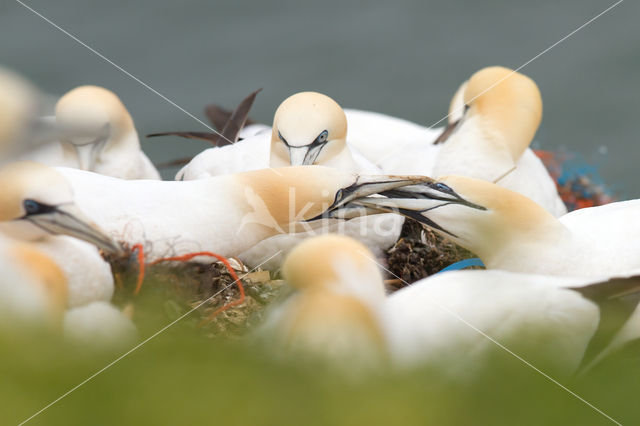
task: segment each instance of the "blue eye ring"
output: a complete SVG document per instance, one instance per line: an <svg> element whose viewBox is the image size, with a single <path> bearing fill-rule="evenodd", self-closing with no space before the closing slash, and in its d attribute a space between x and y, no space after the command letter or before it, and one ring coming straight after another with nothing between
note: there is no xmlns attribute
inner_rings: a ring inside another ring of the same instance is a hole
<svg viewBox="0 0 640 426"><path fill-rule="evenodd" d="M440 191L450 193L454 191L447 185L443 183L439 182L438 182L434 185L435 189L436 189Z"/></svg>
<svg viewBox="0 0 640 426"><path fill-rule="evenodd" d="M325 143L328 139L328 130L324 130L324 131L320 133L316 140L319 143Z"/></svg>
<svg viewBox="0 0 640 426"><path fill-rule="evenodd" d="M41 204L36 201L31 199L27 199L23 201L23 206L25 210L28 215L31 215L39 213L41 209Z"/></svg>

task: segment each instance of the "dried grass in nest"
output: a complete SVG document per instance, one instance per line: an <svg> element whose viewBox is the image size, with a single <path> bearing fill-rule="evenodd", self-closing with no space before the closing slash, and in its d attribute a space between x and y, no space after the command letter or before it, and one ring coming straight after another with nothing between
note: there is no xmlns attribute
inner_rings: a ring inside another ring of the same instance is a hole
<svg viewBox="0 0 640 426"><path fill-rule="evenodd" d="M423 278L434 274L454 263L466 259L476 257L474 254L439 235L415 221L407 219L404 223L400 239L387 252L387 265L392 274L388 274L387 286L389 290L394 291Z"/></svg>
<svg viewBox="0 0 640 426"><path fill-rule="evenodd" d="M163 309L154 309L156 318L160 310L160 322L169 322L202 304L183 321L201 326L206 335L213 336L223 334L227 336L239 335L246 331L252 324L260 320L264 306L276 297L281 287L281 280L272 280L269 271L249 271L239 260L229 259L241 281L246 291L245 303L222 312L214 317L210 317L217 309L233 301L238 300L240 296L237 284L223 264L219 262L210 263L188 262L169 262L147 267L141 294L134 297L133 292L139 269L134 255L128 249L128 254L121 257L108 257L116 282L116 289L113 301L120 306L136 305L138 301L152 298L156 304L160 303ZM145 311L149 309L140 309L135 312Z"/></svg>

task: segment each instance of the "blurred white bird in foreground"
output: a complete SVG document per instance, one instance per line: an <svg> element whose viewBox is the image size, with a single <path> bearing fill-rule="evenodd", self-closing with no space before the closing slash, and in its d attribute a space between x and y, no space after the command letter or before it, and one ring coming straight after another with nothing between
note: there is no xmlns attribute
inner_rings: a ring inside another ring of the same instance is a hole
<svg viewBox="0 0 640 426"><path fill-rule="evenodd" d="M558 374L570 374L607 346L633 313L638 300L635 296L640 290L640 278L590 279L519 274L503 271L462 271L442 273L417 282L385 298L382 276L374 257L363 245L347 237L330 235L307 240L292 251L283 268L284 277L298 292L273 311L261 331L271 336L270 343L337 361L342 365L347 359L349 369L391 360L395 365L406 366L424 363L438 366L453 374L469 371L493 351L502 351L488 336L539 367ZM620 311L614 325L601 316L612 311L601 310L598 302L618 303ZM632 297L633 305L627 305L628 296Z"/></svg>
<svg viewBox="0 0 640 426"><path fill-rule="evenodd" d="M141 149L137 133L131 116L121 101L113 92L99 86L80 86L70 91L60 98L55 107L55 116L46 118L54 129L59 140L36 151L23 155L20 159L37 161L52 166L60 166L78 168L125 179L160 179L160 175Z"/></svg>
<svg viewBox="0 0 640 426"><path fill-rule="evenodd" d="M81 306L67 309L69 292L66 274L57 262L35 245L0 237L0 324L3 329L18 333L34 329L62 330L67 341L100 349L110 349L131 343L137 334L136 329L130 319L112 305L104 301L95 301Z"/></svg>
<svg viewBox="0 0 640 426"><path fill-rule="evenodd" d="M0 171L0 221L0 232L30 244L53 259L64 272L68 280L68 301L70 307L80 306L93 301L110 301L113 294L113 278L109 264L103 260L96 246L111 252L117 252L122 249L110 238L106 235L75 207L73 194L70 187L63 177L52 168L38 163L28 162L16 162L5 166Z"/></svg>

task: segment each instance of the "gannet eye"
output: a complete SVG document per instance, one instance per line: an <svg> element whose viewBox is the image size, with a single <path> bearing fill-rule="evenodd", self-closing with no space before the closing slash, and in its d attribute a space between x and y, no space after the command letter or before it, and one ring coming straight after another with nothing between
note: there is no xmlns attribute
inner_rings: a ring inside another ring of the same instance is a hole
<svg viewBox="0 0 640 426"><path fill-rule="evenodd" d="M41 209L41 205L37 201L30 199L28 199L23 201L23 206L25 210L28 215L38 214L39 213Z"/></svg>
<svg viewBox="0 0 640 426"><path fill-rule="evenodd" d="M442 192L448 193L452 193L453 191L450 187L443 183L437 182L433 187L438 190Z"/></svg>
<svg viewBox="0 0 640 426"><path fill-rule="evenodd" d="M316 138L316 140L319 143L324 143L327 141L328 137L328 132L329 131L325 130Z"/></svg>

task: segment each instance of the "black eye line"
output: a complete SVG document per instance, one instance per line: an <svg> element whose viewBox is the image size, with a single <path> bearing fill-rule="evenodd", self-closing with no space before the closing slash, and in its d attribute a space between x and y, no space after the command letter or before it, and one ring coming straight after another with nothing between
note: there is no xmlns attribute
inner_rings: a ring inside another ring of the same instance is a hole
<svg viewBox="0 0 640 426"><path fill-rule="evenodd" d="M32 199L25 199L23 202L23 206L27 211L26 205L27 202L33 203L37 206L37 210L34 212L26 212L23 218L31 216L50 213L56 211L57 207L42 203Z"/></svg>
<svg viewBox="0 0 640 426"><path fill-rule="evenodd" d="M282 142L289 148L290 148L290 146L286 140L281 134L279 130L278 131L278 135Z"/></svg>
<svg viewBox="0 0 640 426"><path fill-rule="evenodd" d="M317 146L326 144L329 141L328 136L328 130L323 130L315 139L314 141L308 144L292 147L295 148L301 148L305 147L309 148L309 149ZM282 141L288 148L292 148L281 134L279 130L278 131L278 135L279 137ZM327 137L328 138L324 141L319 141L320 137L326 133Z"/></svg>

